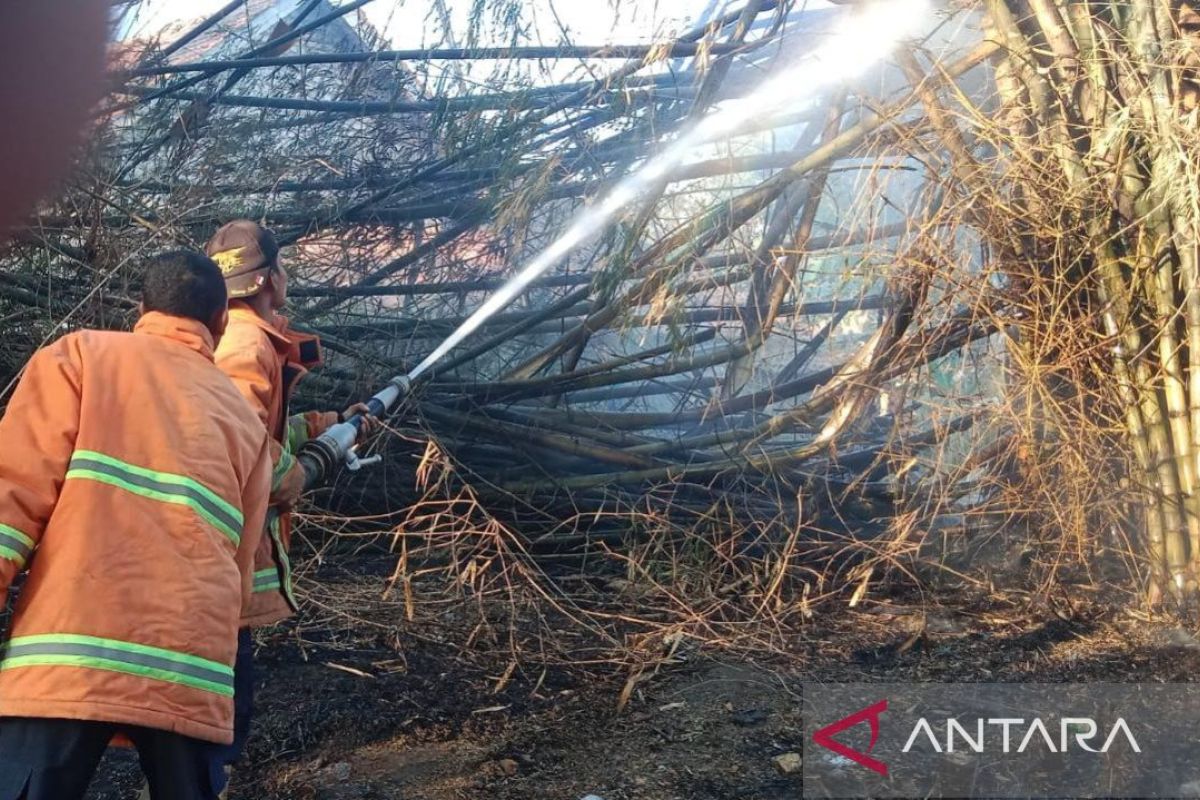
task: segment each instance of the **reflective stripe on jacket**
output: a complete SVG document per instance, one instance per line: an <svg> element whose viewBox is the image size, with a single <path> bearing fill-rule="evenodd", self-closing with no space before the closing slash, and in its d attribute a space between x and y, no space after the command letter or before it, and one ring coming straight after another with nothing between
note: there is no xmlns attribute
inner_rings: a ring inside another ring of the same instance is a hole
<svg viewBox="0 0 1200 800"><path fill-rule="evenodd" d="M263 319L244 303L236 302L230 306L229 325L216 351L216 363L231 379L270 434L272 460L274 465L272 490L276 489L290 471L302 469L293 454L310 438L317 436L336 421L336 414L309 413L288 418L288 404L296 385L311 367L322 362L318 337L290 331L284 318L278 316L273 323ZM291 531L291 515L273 507L268 518L267 535L262 538L255 561L255 593L243 622L245 626L262 626L276 623L292 615L297 608L292 588L289 554Z"/></svg>
<svg viewBox="0 0 1200 800"><path fill-rule="evenodd" d="M213 364L212 338L198 322L150 312L131 333L86 331L66 336L33 355L0 423L4 454L0 462L0 594L7 591L20 569L29 568L0 658L0 716L68 718L133 724L224 744L232 740L233 670L239 621L252 596L254 554L261 538L270 480L270 458L266 434L227 378Z"/></svg>

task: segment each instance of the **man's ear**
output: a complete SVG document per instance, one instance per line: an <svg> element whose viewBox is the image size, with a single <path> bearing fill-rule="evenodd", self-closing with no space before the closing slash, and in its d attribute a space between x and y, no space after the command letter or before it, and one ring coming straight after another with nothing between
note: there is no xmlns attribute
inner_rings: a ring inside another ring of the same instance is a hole
<svg viewBox="0 0 1200 800"><path fill-rule="evenodd" d="M229 317L227 307L222 307L213 317L209 322L208 327L216 345L224 334L228 324Z"/></svg>
<svg viewBox="0 0 1200 800"><path fill-rule="evenodd" d="M283 296L286 289L284 281L284 276L281 269L273 268L268 271L268 285L272 293L273 298L277 301Z"/></svg>

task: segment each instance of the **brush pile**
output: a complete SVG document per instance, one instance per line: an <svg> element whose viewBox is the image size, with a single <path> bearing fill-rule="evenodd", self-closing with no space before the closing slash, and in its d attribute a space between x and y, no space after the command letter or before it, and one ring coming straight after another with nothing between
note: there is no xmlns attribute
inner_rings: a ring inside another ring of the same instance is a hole
<svg viewBox="0 0 1200 800"><path fill-rule="evenodd" d="M1196 455L1200 450L1200 280L1196 276L1195 90L1189 75L1196 16L1187 3L985 0L931 11L927 37L904 44L865 76L743 124L732 138L704 146L647 192L598 240L566 260L446 357L381 444L388 466L338 486L332 513L311 518L330 532L393 533L409 598L419 561L483 592L553 572L558 593L571 577L620 575L659 611L653 626L710 625L757 619L802 620L817 597L847 589L853 601L890 568L907 568L929 540L1005 527L1037 541L1039 576L1118 548L1141 584L1189 589L1200 538ZM170 246L197 245L230 216L260 218L288 245L294 321L324 335L328 365L305 384L304 404L333 406L371 394L387 377L410 369L586 206L707 113L808 54L851 9L755 0L655 45L527 44L518 1L476 3L469 40L506 44L390 51L354 12L369 0L235 1L197 26L114 46L114 85L74 184L23 229L0 274L0 316L11 336L0 369L11 378L37 344L73 326L124 326L134 311L140 257Z"/></svg>

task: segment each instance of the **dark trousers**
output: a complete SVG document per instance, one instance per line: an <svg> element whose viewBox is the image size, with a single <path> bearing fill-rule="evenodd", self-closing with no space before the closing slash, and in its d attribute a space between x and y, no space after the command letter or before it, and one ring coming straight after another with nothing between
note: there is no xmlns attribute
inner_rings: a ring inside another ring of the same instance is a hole
<svg viewBox="0 0 1200 800"><path fill-rule="evenodd" d="M253 661L253 640L250 628L244 628L239 631L237 653L234 668L234 701L235 707L234 730L234 742L227 746L215 746L211 748L209 772L212 785L218 794L223 790L227 781L226 767L231 767L242 757L249 734L253 713L254 674Z"/></svg>
<svg viewBox="0 0 1200 800"><path fill-rule="evenodd" d="M217 797L208 776L208 766L213 744L166 731L110 723L75 720L12 717L0 719L0 800L82 800L110 740L118 732L126 734L135 745L154 800L213 800Z"/></svg>

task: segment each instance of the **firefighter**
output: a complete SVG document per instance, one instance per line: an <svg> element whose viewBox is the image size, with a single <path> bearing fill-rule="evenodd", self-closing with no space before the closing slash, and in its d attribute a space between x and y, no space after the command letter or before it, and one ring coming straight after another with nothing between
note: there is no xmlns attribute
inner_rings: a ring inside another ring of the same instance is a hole
<svg viewBox="0 0 1200 800"><path fill-rule="evenodd" d="M293 331L280 313L287 300L288 275L279 258L279 247L272 232L252 221L237 219L221 227L206 245L206 251L221 268L230 298L229 327L216 353L216 363L232 380L268 431L273 465L270 520L255 560L254 598L239 635L235 703L237 711L235 743L218 756L214 769L227 775L244 748L251 721L253 680L251 628L278 623L298 610L292 590L288 551L291 528L289 511L304 490L305 473L295 454L304 443L353 413L361 413L365 420L362 433L369 434L376 424L364 404L357 404L342 412L310 412L289 417L288 403L299 380L322 360L318 337Z"/></svg>
<svg viewBox="0 0 1200 800"><path fill-rule="evenodd" d="M0 588L5 595L19 572L27 570L0 658L0 800L69 800L82 797L110 739L121 733L134 742L154 800L211 800L217 794L208 777L213 748L233 741L234 666L240 617L249 606L256 553L267 509L271 470L268 436L229 380L214 364L214 350L226 324L226 290L215 263L197 253L177 252L157 257L146 269L141 316L132 333L84 331L66 335L33 355L0 423Z"/></svg>

